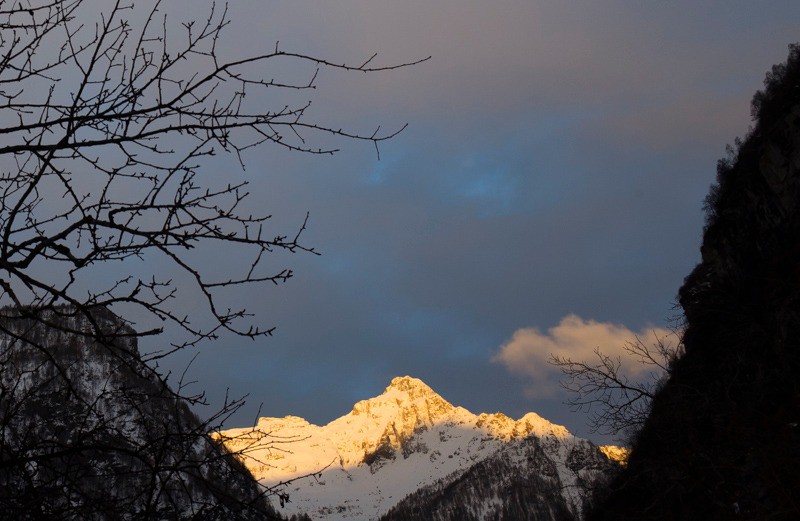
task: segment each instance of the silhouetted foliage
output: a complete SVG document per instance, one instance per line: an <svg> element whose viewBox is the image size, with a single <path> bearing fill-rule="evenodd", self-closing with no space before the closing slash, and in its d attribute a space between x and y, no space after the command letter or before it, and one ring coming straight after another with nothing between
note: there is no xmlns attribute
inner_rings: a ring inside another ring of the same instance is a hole
<svg viewBox="0 0 800 521"><path fill-rule="evenodd" d="M675 364L669 380L654 398L651 413L634 443L627 467L611 485L590 520L671 519L800 519L800 506L795 497L800 484L800 315L800 78L800 45L791 45L787 63L773 67L753 102L754 127L728 158L718 164L718 184L712 188L707 201L707 219L701 251L702 261L685 280L678 296L685 315L684 354Z"/></svg>

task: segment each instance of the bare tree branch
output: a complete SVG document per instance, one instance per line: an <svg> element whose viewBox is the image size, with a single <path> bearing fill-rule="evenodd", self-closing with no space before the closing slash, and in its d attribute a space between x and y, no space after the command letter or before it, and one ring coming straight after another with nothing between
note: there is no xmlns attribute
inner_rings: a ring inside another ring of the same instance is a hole
<svg viewBox="0 0 800 521"><path fill-rule="evenodd" d="M615 435L621 433L629 434L638 430L648 416L651 402L657 389L668 375L670 366L682 352L682 345L672 345L667 339L658 337L654 331L652 344L638 337L622 346L629 360L645 367L645 375L639 374L634 378L625 371L622 357L611 357L595 347L593 360L577 361L565 356L551 355L550 363L560 369L564 376L561 385L572 395L567 403L576 411L587 411L589 416L589 426L592 432Z"/></svg>
<svg viewBox="0 0 800 521"><path fill-rule="evenodd" d="M357 72L389 71L428 59L399 64L373 65L376 54L357 66L279 49L225 62L220 56L219 41L228 24L228 7L212 4L206 19L184 21L178 28L170 24L160 1L153 1L144 19L137 22L132 12L141 12L131 0L118 0L97 15L83 0L30 1L0 8L0 169L0 271L2 278L0 301L46 308L65 302L79 309L131 304L161 321L177 325L190 335L185 345L216 337L221 330L251 338L271 334L275 330L241 322L250 315L243 309L228 309L218 303L220 289L243 284L283 283L293 276L290 268L269 271L265 255L276 251L317 253L301 241L308 218L295 234L267 234L268 215L249 215L240 210L249 194L246 181L209 186L198 178L204 159L226 152L243 168L243 152L267 142L297 152L332 155L338 148L313 145L315 135L371 142L376 147L405 128L365 133L328 126L309 119L310 101L267 109L261 104L267 92L315 90L320 68ZM156 276L125 277L100 286L97 278L87 296L80 282L100 264L121 261L145 263L158 258L166 260L198 289L216 323L201 328L171 307L180 290L176 282ZM213 281L192 256L192 251L211 244L230 245L253 260L242 272ZM289 60L315 68L309 80L292 81L259 76L266 63ZM33 268L44 260L52 267L45 275Z"/></svg>
<svg viewBox="0 0 800 521"><path fill-rule="evenodd" d="M271 231L270 214L252 215L247 209L249 182L228 170L208 173L210 159L223 154L232 168L244 171L248 151L266 144L307 154L334 154L340 141L372 142L379 157L379 145L406 128L362 132L313 120L310 100L298 98L316 89L322 69L369 73L390 71L429 59L379 66L374 55L356 65L274 48L259 50L248 56L227 59L221 43L229 23L228 6L211 2L206 16L174 23L161 0L93 2L86 0L0 0L0 306L0 370L0 511L8 518L91 519L143 518L264 519L272 514L262 499L278 490L258 489L251 476L210 434L244 402L230 399L209 419L201 422L188 407L205 401L202 393L189 395L184 372L174 391L155 364L171 353L225 332L250 338L272 335L274 326L259 327L246 309L229 307L222 297L226 289L245 285L279 285L294 276L291 268L267 265L274 252L318 254L302 240L310 216L288 233ZM136 345L138 337L160 334L166 326L184 332L183 340L143 358ZM137 331L112 311L132 310L157 324ZM217 272L209 271L197 252L210 249L228 253ZM211 320L205 322L181 309L179 298L200 300ZM266 76L267 65L289 62L302 72L277 78Z"/></svg>

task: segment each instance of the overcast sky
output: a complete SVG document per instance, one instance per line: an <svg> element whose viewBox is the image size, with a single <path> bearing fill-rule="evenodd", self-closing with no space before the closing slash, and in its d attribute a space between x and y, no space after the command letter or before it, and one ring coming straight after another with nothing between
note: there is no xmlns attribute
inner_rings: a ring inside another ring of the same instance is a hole
<svg viewBox="0 0 800 521"><path fill-rule="evenodd" d="M262 403L261 416L298 415L320 425L348 412L355 401L379 394L394 375L418 376L449 401L477 413L501 411L516 418L531 410L586 437L585 415L571 412L546 360L549 352L587 356L596 345L615 353L630 335L668 326L681 281L699 260L703 200L727 145L748 130L750 99L772 64L785 60L788 44L799 39L799 2L567 2L438 0L434 1L237 1L230 4L232 23L223 39L227 52L240 56L275 47L358 64L377 51L376 64L392 64L432 56L431 61L409 68L371 75L321 70L311 119L364 132L410 124L400 136L382 145L380 161L371 145L344 141L337 156L311 157L264 147L246 157L254 207L274 216L275 227L289 233L311 212L305 242L323 255L276 255L273 263L294 268L296 277L282 287L253 287L229 296L255 313L263 324L278 326L274 337L254 342L227 337L201 347L190 373L216 406L229 388L232 395L250 394L248 406L228 423L229 428L251 423ZM171 359L169 368L180 368L193 353Z"/></svg>

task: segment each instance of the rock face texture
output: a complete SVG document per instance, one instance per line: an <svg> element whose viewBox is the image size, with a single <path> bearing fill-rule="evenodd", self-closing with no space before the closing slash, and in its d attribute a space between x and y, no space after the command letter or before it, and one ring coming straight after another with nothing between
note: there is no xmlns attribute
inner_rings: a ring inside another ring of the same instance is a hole
<svg viewBox="0 0 800 521"><path fill-rule="evenodd" d="M679 293L686 320L685 355L674 365L671 377L653 402L651 415L635 442L625 471L614 481L590 517L595 520L670 519L800 519L800 504L795 493L800 487L800 295L800 47L794 45L785 64L774 67L753 102L754 128L728 159L718 163L718 182L707 199L707 220L702 247L702 261L686 279Z"/></svg>
<svg viewBox="0 0 800 521"><path fill-rule="evenodd" d="M22 318L12 309L0 310L0 519L190 519L223 520L276 518L249 473L229 454L205 435L204 426L182 401L140 359L133 330L111 312L99 309L89 317L76 315L67 308L38 312L38 319ZM80 334L94 330L95 325L107 336L108 342Z"/></svg>
<svg viewBox="0 0 800 521"><path fill-rule="evenodd" d="M446 520L497 519L513 520L536 519L548 520L579 519L585 509L584 500L595 481L617 467L591 442L573 437L566 429L531 413L516 421L500 413L476 415L443 399L422 381L407 376L395 378L380 396L356 403L351 412L321 427L297 417L261 418L254 429L233 429L220 434L229 449L245 454L243 461L264 485L280 489L290 497L282 512L288 515L307 514L311 519L340 520L415 519Z"/></svg>
<svg viewBox="0 0 800 521"><path fill-rule="evenodd" d="M584 505L573 502L573 498L566 494L560 476L558 459L554 459L540 439L532 435L511 442L502 449L470 466L464 471L458 471L416 491L405 498L382 517L382 521L416 520L420 521L535 520L572 521L579 518ZM591 491L592 481L584 481L592 476L592 471L601 471L609 465L592 446L576 446L567 454L566 469L583 476L574 485L577 490Z"/></svg>

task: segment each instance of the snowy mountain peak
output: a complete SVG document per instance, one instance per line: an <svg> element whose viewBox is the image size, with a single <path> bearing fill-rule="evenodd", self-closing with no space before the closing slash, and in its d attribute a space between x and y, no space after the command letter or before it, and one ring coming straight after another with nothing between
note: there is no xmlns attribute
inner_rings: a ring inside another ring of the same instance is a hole
<svg viewBox="0 0 800 521"><path fill-rule="evenodd" d="M357 465L365 462L374 463L381 455L389 457L396 452L406 449L408 440L418 433L429 429L435 425L447 421L457 409L420 380L406 376L393 379L391 383L380 396L357 402L350 413L331 422L323 428L334 436L342 465Z"/></svg>
<svg viewBox="0 0 800 521"><path fill-rule="evenodd" d="M523 437L532 434L539 436L554 436L560 438L565 438L573 435L564 426L555 424L532 412L530 412L515 422L514 435Z"/></svg>
<svg viewBox="0 0 800 521"><path fill-rule="evenodd" d="M323 426L316 426L299 417L261 418L255 429L233 429L220 434L230 449L245 452L244 463L264 485L284 487L292 501L286 505L287 514L306 512L314 519L333 520L376 520L407 495L425 487L449 483L477 464L497 457L508 458L512 468L536 467L534 473L543 472L574 512L579 513L581 508L578 484L597 472L581 462L606 460L596 447L571 435L565 427L554 424L531 412L517 421L501 413L476 415L461 407L453 406L418 378L395 377L381 395L357 402L351 412Z"/></svg>
<svg viewBox="0 0 800 521"><path fill-rule="evenodd" d="M332 424L345 419L349 424L356 420L352 417L365 416L386 425L393 424L404 431L429 427L452 412L455 408L419 379L406 376L394 378L382 394L376 397L360 401L355 404L350 414L336 420Z"/></svg>
<svg viewBox="0 0 800 521"><path fill-rule="evenodd" d="M426 384L422 380L408 376L393 378L390 384L380 396L368 401L394 400L400 408L424 408L431 412L434 416L447 413L454 409L452 405L444 399Z"/></svg>
<svg viewBox="0 0 800 521"><path fill-rule="evenodd" d="M417 395L426 394L436 394L431 388L420 379L408 376L394 377L390 383L385 392L388 392L393 389L400 391L409 392L407 393Z"/></svg>

